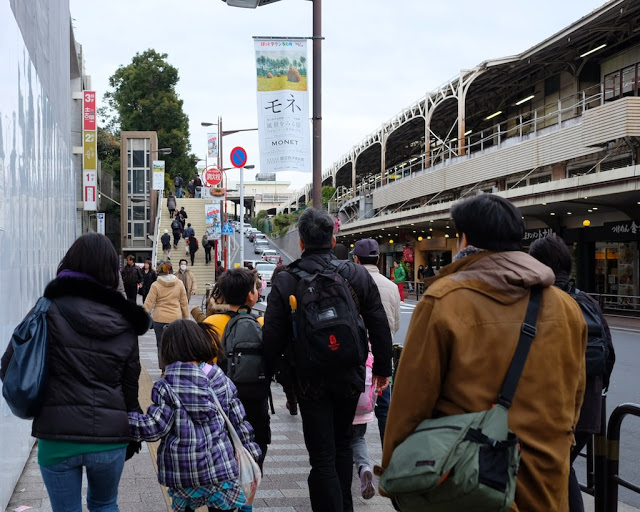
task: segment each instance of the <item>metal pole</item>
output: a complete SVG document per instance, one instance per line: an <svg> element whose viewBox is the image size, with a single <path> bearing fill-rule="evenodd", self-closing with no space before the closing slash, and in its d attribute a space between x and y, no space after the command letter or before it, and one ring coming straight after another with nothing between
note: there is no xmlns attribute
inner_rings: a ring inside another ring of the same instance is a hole
<svg viewBox="0 0 640 512"><path fill-rule="evenodd" d="M224 200L221 219L223 226L226 221L227 186L226 173L224 173L223 168L222 129L222 121L221 116L218 116L218 155L217 160L218 168L223 174ZM221 235L222 246L221 250L224 262L224 267L226 271L228 268L228 261L227 257L228 253L228 241L225 235Z"/></svg>
<svg viewBox="0 0 640 512"><path fill-rule="evenodd" d="M243 231L244 221L244 177L243 179L244 171L244 166L240 170L240 222L239 226L240 240L240 264L241 268L243 267L244 253L244 235Z"/></svg>
<svg viewBox="0 0 640 512"><path fill-rule="evenodd" d="M322 84L321 69L322 71L321 58L321 44L322 40L321 31L322 26L321 19L321 0L313 0L313 161L312 182L313 186L312 195L313 208L322 208L322 101L321 88Z"/></svg>

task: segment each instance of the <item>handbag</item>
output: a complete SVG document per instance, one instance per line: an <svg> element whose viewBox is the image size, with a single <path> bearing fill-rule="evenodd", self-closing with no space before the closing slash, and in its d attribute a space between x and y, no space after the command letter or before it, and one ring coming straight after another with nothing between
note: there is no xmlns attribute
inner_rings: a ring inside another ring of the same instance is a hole
<svg viewBox="0 0 640 512"><path fill-rule="evenodd" d="M242 443L233 425L224 411L215 393L216 392L212 392L215 402L225 421L234 449L238 470L238 481L241 487L249 505L253 503L258 487L261 481L261 469L252 456Z"/></svg>
<svg viewBox="0 0 640 512"><path fill-rule="evenodd" d="M40 409L46 384L48 368L48 336L46 315L51 303L49 299L41 297L34 307L14 330L10 343L13 353L3 380L2 394L14 415L23 419L31 419L36 416Z"/></svg>
<svg viewBox="0 0 640 512"><path fill-rule="evenodd" d="M442 512L456 510L471 510L475 512L503 512L509 509L515 498L516 480L521 454L520 443L515 434L508 429L508 411L528 355L531 343L536 335L536 325L542 290L539 285L531 288L531 294L517 347L495 406L486 411L423 420L407 438L395 448L388 466L380 479L380 488L391 497L396 509L403 511Z"/></svg>

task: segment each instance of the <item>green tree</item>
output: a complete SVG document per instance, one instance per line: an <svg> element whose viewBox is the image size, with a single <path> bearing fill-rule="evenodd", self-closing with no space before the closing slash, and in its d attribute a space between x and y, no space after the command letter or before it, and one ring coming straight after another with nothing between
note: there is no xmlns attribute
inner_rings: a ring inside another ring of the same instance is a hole
<svg viewBox="0 0 640 512"><path fill-rule="evenodd" d="M120 186L120 139L106 129L98 128L97 135L97 151L98 157L101 162L101 166L102 170L110 173L113 177L114 184L118 189Z"/></svg>
<svg viewBox="0 0 640 512"><path fill-rule="evenodd" d="M161 156L166 162L167 171L172 178L179 173L188 181L196 172L197 157L191 153L189 138L188 118L183 109L183 102L178 96L175 89L179 79L178 69L168 63L166 53L159 53L151 48L142 53L137 53L130 64L119 67L109 80L110 90L105 94L106 108L101 109L101 115L107 117L107 126L114 135L120 130L127 131L157 131L159 148L170 147L173 153ZM157 155L151 155L151 159L157 159Z"/></svg>

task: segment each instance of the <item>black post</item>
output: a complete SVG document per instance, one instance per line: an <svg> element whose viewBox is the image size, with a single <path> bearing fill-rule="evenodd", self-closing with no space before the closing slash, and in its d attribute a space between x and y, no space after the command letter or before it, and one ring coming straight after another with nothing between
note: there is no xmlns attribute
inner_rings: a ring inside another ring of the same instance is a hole
<svg viewBox="0 0 640 512"><path fill-rule="evenodd" d="M607 421L606 398L606 394L603 393L601 407L601 424L600 433L593 435L594 449L594 473L593 477L594 497L594 508L595 512L606 512L607 469Z"/></svg>
<svg viewBox="0 0 640 512"><path fill-rule="evenodd" d="M322 39L321 0L313 0L313 110L313 144L312 199L313 207L320 209L322 208L322 98L322 93L321 89L322 85L321 45Z"/></svg>

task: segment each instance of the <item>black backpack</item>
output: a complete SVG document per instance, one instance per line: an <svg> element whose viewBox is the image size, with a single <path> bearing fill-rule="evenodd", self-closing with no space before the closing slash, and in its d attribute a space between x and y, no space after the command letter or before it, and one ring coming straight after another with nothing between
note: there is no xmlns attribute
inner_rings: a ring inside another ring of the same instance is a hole
<svg viewBox="0 0 640 512"><path fill-rule="evenodd" d="M173 230L180 230L181 226L182 226L179 220L175 218L171 224L172 231Z"/></svg>
<svg viewBox="0 0 640 512"><path fill-rule="evenodd" d="M181 187L183 183L183 181L181 177L178 176L174 178L174 183L175 187Z"/></svg>
<svg viewBox="0 0 640 512"><path fill-rule="evenodd" d="M264 384L266 389L267 380L264 362L264 353L262 337L262 328L255 316L249 312L244 313L226 312L231 317L224 330L222 338L222 346L226 358L221 362L221 366L225 373L236 385L259 384Z"/></svg>
<svg viewBox="0 0 640 512"><path fill-rule="evenodd" d="M293 357L298 375L329 374L342 369L364 366L368 353L368 345L365 325L359 313L360 307L358 298L344 275L347 261L332 260L322 271L313 274L296 267L288 269L298 280L295 292L295 301L291 298L294 334Z"/></svg>
<svg viewBox="0 0 640 512"><path fill-rule="evenodd" d="M576 289L576 292L571 294L578 304L581 310L588 328L588 339L586 351L586 372L587 376L605 375L607 372L607 361L609 354L609 350L605 330L601 318L599 308L582 292Z"/></svg>

